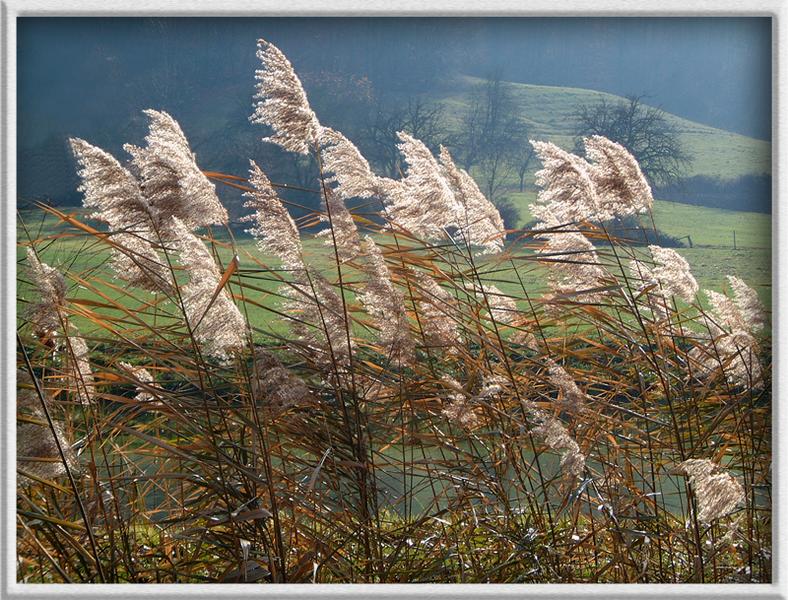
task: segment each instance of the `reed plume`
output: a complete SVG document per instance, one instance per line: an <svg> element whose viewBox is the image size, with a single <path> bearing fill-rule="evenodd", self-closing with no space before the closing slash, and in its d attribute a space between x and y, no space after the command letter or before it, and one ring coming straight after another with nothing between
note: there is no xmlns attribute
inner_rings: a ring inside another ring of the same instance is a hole
<svg viewBox="0 0 788 600"><path fill-rule="evenodd" d="M541 223L539 227L546 228L585 221L602 222L646 212L653 206L652 191L636 160L625 147L599 135L583 139L587 159L568 152L549 142L530 142L544 167L536 173L536 184L541 188L535 204L531 206L531 214Z"/></svg>
<svg viewBox="0 0 788 600"><path fill-rule="evenodd" d="M295 223L265 174L254 161L250 161L249 182L253 189L243 195L249 200L243 206L255 210L252 214L244 217L240 220L254 223L253 227L246 231L257 239L260 250L272 254L281 260L284 267L290 270L304 270L303 249L298 229Z"/></svg>
<svg viewBox="0 0 788 600"><path fill-rule="evenodd" d="M533 434L540 438L546 446L560 455L560 467L566 475L577 477L581 475L585 467L586 458L581 452L578 444L571 436L566 428L558 419L542 414L540 424L533 429Z"/></svg>
<svg viewBox="0 0 788 600"><path fill-rule="evenodd" d="M561 295L571 295L588 302L595 302L601 300L605 294L599 289L610 275L601 263L594 246L586 236L577 231L557 231L539 234L541 238L546 238L546 243L537 251L541 262L549 266L548 281L554 292Z"/></svg>
<svg viewBox="0 0 788 600"><path fill-rule="evenodd" d="M474 409L474 404L465 392L461 384L450 376L446 376L440 381L445 389L445 404L442 410L442 414L451 422L456 425L465 430L472 430L479 426L480 420Z"/></svg>
<svg viewBox="0 0 788 600"><path fill-rule="evenodd" d="M485 298L489 308L490 315L496 322L504 324L510 324L514 319L517 313L517 306L515 300L511 297L503 293L499 288L494 285L482 284L482 292L477 292L477 297L483 304Z"/></svg>
<svg viewBox="0 0 788 600"><path fill-rule="evenodd" d="M763 371L759 360L760 346L757 340L749 332L738 330L731 333L726 333L713 339L711 343L705 350L705 360L701 360L702 367L701 372L706 374L721 367L728 382L737 387L756 390L762 389L764 384L763 377Z"/></svg>
<svg viewBox="0 0 788 600"><path fill-rule="evenodd" d="M414 346L405 309L403 294L393 284L390 271L380 248L370 236L365 236L361 245L368 264L365 269L367 277L363 293L359 297L366 310L374 319L378 332L378 336L386 355L393 357L397 364L410 364L414 359Z"/></svg>
<svg viewBox="0 0 788 600"><path fill-rule="evenodd" d="M427 147L421 142L403 131L397 133L400 140L398 147L407 166L405 178L397 181L389 180L385 183L386 191L387 216L396 225L426 239L444 238L449 228L458 226L460 206L441 172L440 166Z"/></svg>
<svg viewBox="0 0 788 600"><path fill-rule="evenodd" d="M710 290L705 290L711 306L710 315L705 318L710 338L707 342L697 346L691 350L689 357L697 361L701 376L708 377L721 369L730 384L740 387L758 389L764 385L762 370L758 357L761 348L752 332L761 325L762 313L754 309L749 301L741 303L747 310L743 312L735 301L720 293Z"/></svg>
<svg viewBox="0 0 788 600"><path fill-rule="evenodd" d="M493 203L486 198L470 175L464 170L456 166L449 152L445 147L441 145L440 150L441 171L456 199L459 209L457 224L466 243L481 247L484 253L494 254L503 250L506 232L503 221L498 210Z"/></svg>
<svg viewBox="0 0 788 600"><path fill-rule="evenodd" d="M730 332L750 332L749 324L736 302L724 294L711 290L704 290L710 305L710 313L713 318L711 325L713 333Z"/></svg>
<svg viewBox="0 0 788 600"><path fill-rule="evenodd" d="M603 221L647 212L653 206L653 198L651 188L634 156L623 146L610 140L604 136L594 135L583 140L587 160L591 163L589 168L590 176L595 188L598 204L597 219Z"/></svg>
<svg viewBox="0 0 788 600"><path fill-rule="evenodd" d="M253 209L254 213L241 219L253 222L254 226L248 230L257 240L261 251L273 253L293 275L293 281L281 287L283 295L288 299L284 306L296 316L290 325L304 342L319 364L326 366L332 362L332 356L339 362L346 364L352 350L346 341L344 310L341 298L325 278L304 263L303 248L297 226L276 193L263 171L252 160L249 180L254 189L244 195L249 199L244 207Z"/></svg>
<svg viewBox="0 0 788 600"><path fill-rule="evenodd" d="M96 399L95 381L90 361L88 345L82 337L71 334L66 339L66 370L69 390L73 392L80 404L90 404Z"/></svg>
<svg viewBox="0 0 788 600"><path fill-rule="evenodd" d="M575 381L563 367L551 359L547 359L546 363L548 367L548 379L553 386L558 390L560 405L571 413L575 414L581 411L591 399L590 397L579 388Z"/></svg>
<svg viewBox="0 0 788 600"><path fill-rule="evenodd" d="M734 295L733 300L738 313L729 325L732 326L736 324L737 328L741 328L753 333L763 330L767 322L767 316L765 308L760 300L756 291L750 287L742 280L735 276L729 275L727 278Z"/></svg>
<svg viewBox="0 0 788 600"><path fill-rule="evenodd" d="M196 158L178 122L166 112L148 109L143 111L149 117L149 131L145 138L146 146L141 148L127 143L124 148L131 156L131 162L139 176L140 188L163 231L162 235L169 238L166 230L172 226L171 218L175 217L190 231L209 225L228 224L228 214L216 195L215 187L202 172L196 162ZM173 231L171 236L177 236L177 232Z"/></svg>
<svg viewBox="0 0 788 600"><path fill-rule="evenodd" d="M323 195L326 211L320 215L320 221L330 224L329 228L318 232L317 236L325 238L325 244L335 249L338 257L341 262L351 261L357 257L361 250L361 243L357 227L352 215L341 197L331 189L326 188ZM330 212L330 220L328 215Z"/></svg>
<svg viewBox="0 0 788 600"><path fill-rule="evenodd" d="M108 225L111 233L112 249L112 267L117 278L136 287L155 292L168 292L172 289L170 272L158 254L157 247L162 235L166 231L167 219L156 213L145 198L135 177L110 154L82 139L71 138L70 145L79 166L78 174L82 180L78 190L84 193L83 206L92 209L91 217Z"/></svg>
<svg viewBox="0 0 788 600"><path fill-rule="evenodd" d="M90 217L110 225L115 229L140 228L144 231L150 231L154 215L147 201L143 196L137 181L132 174L117 161L112 155L80 138L69 138L70 146L79 166L78 174L82 180L78 190L84 193L83 207L94 209Z"/></svg>
<svg viewBox="0 0 788 600"><path fill-rule="evenodd" d="M260 38L257 44L257 56L263 67L255 72L257 92L254 97L257 101L253 113L249 118L250 122L266 125L273 129L275 134L262 140L276 144L288 151L305 154L317 146L321 129L319 121L310 107L303 87L290 62L276 46Z"/></svg>
<svg viewBox="0 0 788 600"><path fill-rule="evenodd" d="M740 482L714 462L706 459L689 459L679 464L679 468L689 477L690 484L694 487L699 520L709 523L717 519L728 515L744 502L745 498L744 489Z"/></svg>
<svg viewBox="0 0 788 600"><path fill-rule="evenodd" d="M314 400L311 392L303 380L294 374L272 353L261 348L255 348L250 391L254 401L275 416L295 407L303 407Z"/></svg>
<svg viewBox="0 0 788 600"><path fill-rule="evenodd" d="M27 272L34 291L35 301L31 301L25 311L26 318L33 324L36 334L42 338L49 339L56 335L58 331L62 329L62 319L61 312L65 303L66 283L62 274L52 267L40 261L33 248L27 248Z"/></svg>
<svg viewBox="0 0 788 600"><path fill-rule="evenodd" d="M37 335L41 338L51 342L57 352L65 351L65 371L69 389L73 390L79 402L83 404L91 403L95 395L94 379L89 360L89 351L86 343L78 334L77 328L68 321L65 304L66 283L62 274L52 267L40 261L34 250L27 248L27 269L38 301L30 305L26 312L27 318L33 325Z"/></svg>
<svg viewBox="0 0 788 600"><path fill-rule="evenodd" d="M431 347L443 347L454 353L461 342L460 330L454 316L457 314L458 309L455 299L431 276L421 271L413 270L409 273L413 277L421 295L417 301L418 311L423 317L419 322L427 345Z"/></svg>
<svg viewBox="0 0 788 600"><path fill-rule="evenodd" d="M542 228L558 226L595 219L600 212L598 195L591 176L590 165L583 159L562 149L550 142L531 141L534 151L542 163L542 169L537 171L535 183L541 188L538 193L536 202L530 206L531 213Z"/></svg>
<svg viewBox="0 0 788 600"><path fill-rule="evenodd" d="M151 387L154 382L154 378L150 371L143 367L131 365L129 362L119 361L118 366L131 381L135 385L136 391L135 400L142 402L148 402L154 400L155 396L147 389Z"/></svg>
<svg viewBox="0 0 788 600"><path fill-rule="evenodd" d="M682 299L687 302L691 302L697 294L699 287L692 273L688 261L672 248L665 248L655 245L650 245L649 248L655 267L643 269L645 276L657 282L659 293L668 300L674 296Z"/></svg>
<svg viewBox="0 0 788 600"><path fill-rule="evenodd" d="M284 288L284 293L288 300L285 306L289 314L294 316L290 326L305 344L312 360L319 366L326 368L334 367L337 372L345 370L349 366L352 353L356 345L352 337L348 343L347 331L350 326L345 317L345 308L342 299L331 284L319 273L313 269L308 268L295 277L294 281Z"/></svg>
<svg viewBox="0 0 788 600"><path fill-rule="evenodd" d="M330 128L322 127L320 131L320 142L322 166L327 175L326 183L335 186L335 191L345 200L356 197L361 198L379 197L385 193L385 187L390 180L375 175L368 162L354 144L341 133Z"/></svg>
<svg viewBox="0 0 788 600"><path fill-rule="evenodd" d="M220 286L222 276L210 252L203 242L184 225L177 217L173 217L174 244L178 251L178 260L183 267L188 277L188 282L180 288L181 299L190 330L207 355L222 360L227 360L233 354L244 348L246 344L247 328L246 321L233 301L227 289Z"/></svg>
<svg viewBox="0 0 788 600"><path fill-rule="evenodd" d="M51 428L46 418L38 393L34 388L30 375L27 371L17 370L17 395L16 458L18 468L23 471L20 475L19 484L34 483L25 473L35 477L50 480L66 474L66 466L73 470L77 469L78 463L76 455L66 437L63 424L54 419ZM43 400L50 411L54 405L52 398L42 388ZM60 447L66 460L64 465L58 446Z"/></svg>

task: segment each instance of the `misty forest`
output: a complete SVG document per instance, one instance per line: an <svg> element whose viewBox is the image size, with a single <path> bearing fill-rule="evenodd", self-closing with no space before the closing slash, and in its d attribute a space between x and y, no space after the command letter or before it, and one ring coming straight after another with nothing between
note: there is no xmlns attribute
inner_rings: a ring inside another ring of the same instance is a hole
<svg viewBox="0 0 788 600"><path fill-rule="evenodd" d="M23 583L762 583L771 582L771 22L756 18L348 19L25 18L18 21L17 105L16 576Z"/></svg>

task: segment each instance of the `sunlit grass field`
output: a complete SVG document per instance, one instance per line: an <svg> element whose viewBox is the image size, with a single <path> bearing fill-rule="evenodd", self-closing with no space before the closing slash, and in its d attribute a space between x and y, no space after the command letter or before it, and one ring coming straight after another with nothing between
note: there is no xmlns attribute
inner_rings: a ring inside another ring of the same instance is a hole
<svg viewBox="0 0 788 600"><path fill-rule="evenodd" d="M654 219L659 230L678 238L690 236L694 246L677 249L688 261L701 287L718 291L724 287L726 275L734 274L748 281L757 291L767 307L771 307L771 216L766 214L717 209L657 200L654 206ZM25 255L24 245L28 239L47 239L46 243L39 246L42 260L61 267L92 282L108 297L134 308L138 301L120 289L113 289L104 284L105 280L112 281L107 248L89 236L56 223L55 219L38 211L23 211L17 225L17 260L22 261ZM240 227L234 230L233 240L222 230L211 231L218 241L217 248L221 264L228 265L234 254L238 254L240 271L254 270L254 290L245 288L241 296L249 321L262 332L285 334L287 327L274 311L282 301L277 291L281 284L275 275L261 271L254 261L262 261L275 272L279 265L276 258L262 254L254 240ZM528 259L533 255L526 242L520 243L515 241L511 243L513 256L522 258L511 263L518 266L516 274L512 269L490 273L486 277L505 293L521 298L523 285L529 294L544 292L546 288L545 268ZM321 238L305 234L304 245L309 262L330 279L337 273L331 250ZM96 299L93 290L72 281L71 298ZM533 193L511 195L529 221L528 205L536 198ZM17 295L19 308L30 296L23 282ZM80 327L88 332L94 325L76 317ZM736 231L737 248L733 248L733 231ZM83 209L71 209L75 214L84 215ZM644 216L644 226L648 226L648 219Z"/></svg>

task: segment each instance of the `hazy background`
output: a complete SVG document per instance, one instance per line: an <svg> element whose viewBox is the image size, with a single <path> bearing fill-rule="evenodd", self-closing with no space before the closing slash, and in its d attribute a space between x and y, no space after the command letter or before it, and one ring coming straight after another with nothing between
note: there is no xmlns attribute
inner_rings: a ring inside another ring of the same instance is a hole
<svg viewBox="0 0 788 600"><path fill-rule="evenodd" d="M244 174L248 157L266 161L274 173L292 176L285 159L258 142L264 131L248 122L254 89L255 40L263 36L284 50L301 77L322 122L339 127L363 147L363 119L392 111L413 98L445 102L443 117L455 121L468 85L465 75L483 78L494 75L511 82L590 89L621 95L645 95L645 102L689 120L759 140L771 141L771 21L765 18L438 18L425 19L385 18L167 18L25 18L18 20L18 195L21 201L42 197L58 203L78 203L77 182L65 139L80 136L122 157L123 142L141 143L146 124L140 110L150 107L166 110L180 121L203 167Z"/></svg>

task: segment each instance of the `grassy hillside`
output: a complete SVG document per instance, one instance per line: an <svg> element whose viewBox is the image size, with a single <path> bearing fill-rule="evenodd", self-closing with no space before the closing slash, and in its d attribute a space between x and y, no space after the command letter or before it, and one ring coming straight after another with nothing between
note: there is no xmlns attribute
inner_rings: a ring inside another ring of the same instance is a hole
<svg viewBox="0 0 788 600"><path fill-rule="evenodd" d="M771 173L771 143L704 125L667 113L668 120L678 128L687 150L695 159L688 171L689 176L704 175L726 179L748 174ZM530 128L530 136L534 139L552 141L567 149L571 149L573 145L573 114L579 105L596 103L603 99L614 102L622 99L612 94L578 88L506 83L520 108L521 117ZM445 107L450 127L457 128L471 89L483 80L471 77L460 78L451 92L439 100Z"/></svg>

